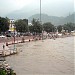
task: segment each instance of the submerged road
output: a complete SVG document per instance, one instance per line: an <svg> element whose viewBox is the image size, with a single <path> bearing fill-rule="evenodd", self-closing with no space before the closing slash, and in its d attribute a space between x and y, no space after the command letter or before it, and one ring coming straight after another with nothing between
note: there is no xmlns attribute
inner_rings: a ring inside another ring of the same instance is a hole
<svg viewBox="0 0 75 75"><path fill-rule="evenodd" d="M28 43L29 42L25 43L21 43L16 45L17 48L19 52L19 54L12 56L6 58L7 62L11 65L14 70L16 71L17 75L74 75L74 55L75 51L74 53L75 43L74 45L75 40L74 39L75 37L67 37L65 38L58 38L55 40L51 39L47 39L43 41L39 40L41 41L37 41ZM11 49L14 46L10 46Z"/></svg>

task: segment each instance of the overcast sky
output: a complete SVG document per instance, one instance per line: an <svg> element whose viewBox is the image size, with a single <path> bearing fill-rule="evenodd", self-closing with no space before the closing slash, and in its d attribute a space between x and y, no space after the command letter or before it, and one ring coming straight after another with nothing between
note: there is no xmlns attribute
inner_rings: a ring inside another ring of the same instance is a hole
<svg viewBox="0 0 75 75"><path fill-rule="evenodd" d="M42 13L46 13L46 14L54 16L65 16L70 13L73 13L74 11L74 9L75 5L74 7L75 0L41 0L42 4ZM14 10L19 10L25 7L26 5L26 7L29 6L33 7L34 9L35 9L39 7L40 0L0 0L0 16L5 16L11 12L16 11ZM33 6L35 4L37 5L34 7Z"/></svg>

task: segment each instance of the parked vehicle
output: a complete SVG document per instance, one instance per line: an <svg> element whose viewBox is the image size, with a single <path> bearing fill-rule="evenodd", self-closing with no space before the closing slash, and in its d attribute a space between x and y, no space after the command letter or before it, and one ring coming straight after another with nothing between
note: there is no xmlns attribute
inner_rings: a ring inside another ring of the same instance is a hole
<svg viewBox="0 0 75 75"><path fill-rule="evenodd" d="M0 35L0 38L5 38L5 36L4 35Z"/></svg>

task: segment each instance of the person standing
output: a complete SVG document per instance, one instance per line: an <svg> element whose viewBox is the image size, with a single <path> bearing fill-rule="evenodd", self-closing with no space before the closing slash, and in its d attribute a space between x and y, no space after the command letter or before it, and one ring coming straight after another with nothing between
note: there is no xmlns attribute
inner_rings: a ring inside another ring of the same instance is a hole
<svg viewBox="0 0 75 75"><path fill-rule="evenodd" d="M5 45L3 43L3 50L2 54L4 55Z"/></svg>
<svg viewBox="0 0 75 75"><path fill-rule="evenodd" d="M3 51L5 49L5 45L3 43Z"/></svg>

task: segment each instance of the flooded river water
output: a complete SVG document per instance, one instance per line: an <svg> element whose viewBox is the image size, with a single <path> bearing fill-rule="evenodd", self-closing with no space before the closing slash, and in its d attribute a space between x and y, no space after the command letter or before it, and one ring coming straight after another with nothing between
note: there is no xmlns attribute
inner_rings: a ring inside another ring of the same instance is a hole
<svg viewBox="0 0 75 75"><path fill-rule="evenodd" d="M74 41L75 43L74 39L75 37L67 37L65 38L58 38L55 40L51 39L47 39L43 41L39 40L41 41L30 42L18 44L16 46L19 52L17 55L14 55L6 58L7 62L11 65L14 70L16 71L17 75L74 75L74 46L75 48Z"/></svg>

